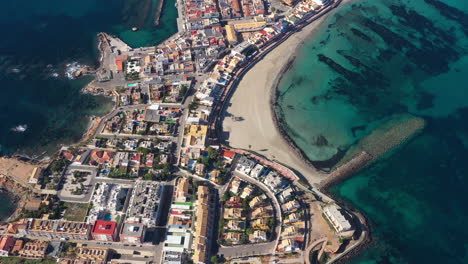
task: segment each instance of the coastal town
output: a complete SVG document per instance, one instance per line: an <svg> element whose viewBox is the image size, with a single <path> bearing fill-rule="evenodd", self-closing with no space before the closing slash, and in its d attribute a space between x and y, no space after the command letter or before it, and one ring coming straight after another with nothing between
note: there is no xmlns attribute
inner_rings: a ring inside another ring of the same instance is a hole
<svg viewBox="0 0 468 264"><path fill-rule="evenodd" d="M250 149L233 148L223 141L222 116L230 97L244 74L267 54L296 33L340 4L341 0L204 0L200 1L178 0L178 33L154 47L131 48L119 39L105 33L99 33L99 48L102 54L101 66L96 72L96 79L85 88L86 92L113 97L116 106L107 115L94 119L87 133L79 143L61 148L55 158L45 162L12 161L6 158L0 160L0 182L19 197L18 209L0 228L0 263L21 263L14 260L32 259L40 263L83 264L128 263L142 264L151 263L331 263L341 260L363 244L369 235L364 218L328 196L311 179L314 175L304 175L276 160L270 159ZM357 163L371 160L371 156L365 153L337 170L336 174L348 173ZM231 122L242 122L242 116L230 116Z"/></svg>

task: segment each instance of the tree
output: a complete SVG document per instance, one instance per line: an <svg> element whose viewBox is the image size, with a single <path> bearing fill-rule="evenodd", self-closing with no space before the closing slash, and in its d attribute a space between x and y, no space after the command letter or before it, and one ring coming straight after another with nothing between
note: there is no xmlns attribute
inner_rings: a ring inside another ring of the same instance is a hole
<svg viewBox="0 0 468 264"><path fill-rule="evenodd" d="M138 146L137 151L145 155L146 155L151 151L148 149L143 147L139 147Z"/></svg>
<svg viewBox="0 0 468 264"><path fill-rule="evenodd" d="M188 90L188 86L186 85L182 85L180 91L179 96L185 96Z"/></svg>
<svg viewBox="0 0 468 264"><path fill-rule="evenodd" d="M153 180L153 174L149 173L146 173L144 176L144 180Z"/></svg>
<svg viewBox="0 0 468 264"><path fill-rule="evenodd" d="M211 262L215 264L218 264L219 262L218 256L216 255L211 257Z"/></svg>
<svg viewBox="0 0 468 264"><path fill-rule="evenodd" d="M221 200L224 202L228 200L230 197L230 196L229 192L225 192L223 195Z"/></svg>
<svg viewBox="0 0 468 264"><path fill-rule="evenodd" d="M198 104L196 102L192 102L191 104L190 102L189 109L190 110L196 110L198 108Z"/></svg>
<svg viewBox="0 0 468 264"><path fill-rule="evenodd" d="M219 152L215 149L211 147L209 147L208 146L207 151L209 155L209 158L213 160L217 160L219 155Z"/></svg>
<svg viewBox="0 0 468 264"><path fill-rule="evenodd" d="M209 166L210 162L210 158L208 157L202 157L200 160L200 162L206 166L207 167Z"/></svg>

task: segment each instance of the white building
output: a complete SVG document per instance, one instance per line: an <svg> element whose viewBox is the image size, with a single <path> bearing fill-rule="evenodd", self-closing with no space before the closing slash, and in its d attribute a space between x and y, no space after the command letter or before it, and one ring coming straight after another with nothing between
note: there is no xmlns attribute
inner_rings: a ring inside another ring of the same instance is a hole
<svg viewBox="0 0 468 264"><path fill-rule="evenodd" d="M262 174L264 170L264 166L260 164L258 164L251 170L250 175L251 176L255 178L257 178Z"/></svg>
<svg viewBox="0 0 468 264"><path fill-rule="evenodd" d="M352 230L352 226L342 213L337 209L339 209L337 205L336 204L332 204L323 208L323 211L328 220L329 220L335 229L338 233L344 232Z"/></svg>
<svg viewBox="0 0 468 264"><path fill-rule="evenodd" d="M270 171L263 181L268 187L274 191L278 191L280 190L287 185L287 183L283 177L276 172L274 171Z"/></svg>
<svg viewBox="0 0 468 264"><path fill-rule="evenodd" d="M162 186L157 182L151 181L147 181L137 180L135 184L130 201L127 212L127 222L139 222L144 224L151 228L155 226L157 217L159 210L155 210L159 202L162 191Z"/></svg>
<svg viewBox="0 0 468 264"><path fill-rule="evenodd" d="M254 167L256 163L252 160L244 156L242 156L238 161L236 167L236 171L249 175L250 172Z"/></svg>

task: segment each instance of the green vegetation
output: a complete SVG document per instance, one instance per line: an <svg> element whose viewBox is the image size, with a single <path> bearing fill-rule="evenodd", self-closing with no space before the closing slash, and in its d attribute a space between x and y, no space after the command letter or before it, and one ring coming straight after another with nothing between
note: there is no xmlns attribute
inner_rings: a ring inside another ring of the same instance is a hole
<svg viewBox="0 0 468 264"><path fill-rule="evenodd" d="M224 257L216 255L214 256L212 256L211 259L210 259L213 264L216 264L225 263L225 261Z"/></svg>
<svg viewBox="0 0 468 264"><path fill-rule="evenodd" d="M193 102L189 104L189 110L192 110L190 111L195 110L199 107L198 106L200 105L195 102Z"/></svg>
<svg viewBox="0 0 468 264"><path fill-rule="evenodd" d="M112 178L130 178L127 176L127 172L128 171L119 169L113 168L112 168L109 173L109 177Z"/></svg>
<svg viewBox="0 0 468 264"><path fill-rule="evenodd" d="M186 95L188 91L189 87L186 85L182 85L179 93L179 96L183 96L182 97Z"/></svg>
<svg viewBox="0 0 468 264"><path fill-rule="evenodd" d="M80 183L80 186L76 188L76 189L71 192L74 195L82 195L84 193L85 187L83 183Z"/></svg>
<svg viewBox="0 0 468 264"><path fill-rule="evenodd" d="M127 90L122 86L116 86L116 92L120 94L125 92Z"/></svg>
<svg viewBox="0 0 468 264"><path fill-rule="evenodd" d="M55 160L50 164L49 169L54 173L61 173L65 167L67 164L68 166L68 161L64 159L57 159L59 160Z"/></svg>
<svg viewBox="0 0 468 264"><path fill-rule="evenodd" d="M19 218L40 218L45 214L49 214L49 219L59 219L61 215L61 214L65 209L63 203L58 200L58 198L54 197L56 198L51 198L51 199L48 205L42 204L40 205L39 210L35 211L30 211L23 209L20 215L19 214Z"/></svg>
<svg viewBox="0 0 468 264"><path fill-rule="evenodd" d="M145 155L149 154L150 152L150 150L146 148L142 147L138 147L136 150L141 153Z"/></svg>
<svg viewBox="0 0 468 264"><path fill-rule="evenodd" d="M63 218L66 220L73 221L84 221L85 218L88 212L88 210L90 206L90 204L70 203L66 202L65 201L64 206L66 208L65 211Z"/></svg>
<svg viewBox="0 0 468 264"><path fill-rule="evenodd" d="M86 177L90 174L89 172L79 171L74 171L73 173L74 179L72 181L73 184L85 182L86 181Z"/></svg>
<svg viewBox="0 0 468 264"><path fill-rule="evenodd" d="M138 72L133 72L125 74L125 79L128 81L139 80L140 78L140 73Z"/></svg>

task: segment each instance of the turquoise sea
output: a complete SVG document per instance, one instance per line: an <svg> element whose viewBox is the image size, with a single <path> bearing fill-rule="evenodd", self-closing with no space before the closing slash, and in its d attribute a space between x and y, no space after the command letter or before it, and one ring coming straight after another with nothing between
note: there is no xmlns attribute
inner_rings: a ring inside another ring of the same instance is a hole
<svg viewBox="0 0 468 264"><path fill-rule="evenodd" d="M312 161L325 170L331 167L351 148L380 124L398 114L410 114L424 118L428 124L422 133L360 173L333 187L331 192L364 214L370 222L373 241L363 253L349 263L468 263L468 206L468 109L468 2L464 0L422 0L418 1L398 0L356 0L327 19L324 26L300 51L297 58L280 83L277 112L283 118L287 133Z"/></svg>
<svg viewBox="0 0 468 264"><path fill-rule="evenodd" d="M177 11L174 0L165 0L163 15L159 26L154 26L154 15L158 0L128 0L36 1L30 0L14 1L0 0L0 60L0 155L16 153L34 155L42 154L41 158L50 154L56 150L58 145L77 142L89 123L89 117L93 115L103 115L113 106L110 99L99 96L84 95L79 92L92 78L68 79L65 75L66 65L74 62L87 65L96 66L98 62L97 39L96 34L102 31L117 35L133 47L154 45L170 36L177 31L176 23ZM132 32L131 27L141 28L138 32Z"/></svg>

